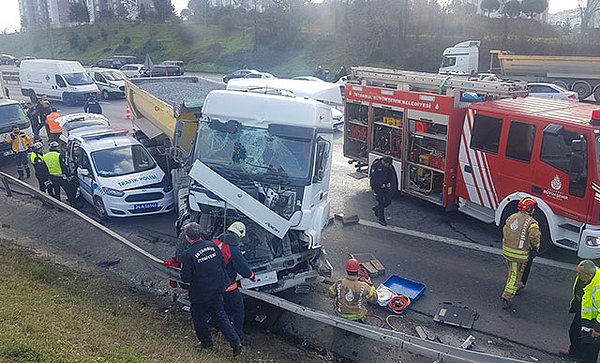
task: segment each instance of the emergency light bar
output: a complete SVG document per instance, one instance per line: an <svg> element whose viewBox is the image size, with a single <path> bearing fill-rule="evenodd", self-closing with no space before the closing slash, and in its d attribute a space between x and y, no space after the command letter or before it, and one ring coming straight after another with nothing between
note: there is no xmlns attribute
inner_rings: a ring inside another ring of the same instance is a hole
<svg viewBox="0 0 600 363"><path fill-rule="evenodd" d="M82 140L100 139L108 137L119 136L124 136L128 134L130 130L124 129L118 129L114 130L109 130L94 132L87 134L81 135Z"/></svg>

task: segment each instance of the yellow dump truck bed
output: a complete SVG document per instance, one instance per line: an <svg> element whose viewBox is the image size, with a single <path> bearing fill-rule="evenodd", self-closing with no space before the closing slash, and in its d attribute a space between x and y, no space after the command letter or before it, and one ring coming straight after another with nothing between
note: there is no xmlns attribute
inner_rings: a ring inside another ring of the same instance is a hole
<svg viewBox="0 0 600 363"><path fill-rule="evenodd" d="M600 57L566 56L517 55L511 54L500 51L492 51L493 55L497 56L501 70L502 75L511 76L529 76L555 78L576 79L600 79Z"/></svg>

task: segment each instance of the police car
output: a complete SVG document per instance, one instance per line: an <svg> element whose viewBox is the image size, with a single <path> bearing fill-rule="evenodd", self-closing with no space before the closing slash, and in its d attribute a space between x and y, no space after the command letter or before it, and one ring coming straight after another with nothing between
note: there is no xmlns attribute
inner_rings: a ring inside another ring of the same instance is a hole
<svg viewBox="0 0 600 363"><path fill-rule="evenodd" d="M174 207L174 199L170 179L160 167L145 147L132 137L128 135L128 130L119 130L107 129L95 131L82 127L79 132L74 132L69 135L67 144L66 161L73 174L77 176L82 197L93 205L98 216L102 219L110 217L123 217L164 213L171 211Z"/></svg>

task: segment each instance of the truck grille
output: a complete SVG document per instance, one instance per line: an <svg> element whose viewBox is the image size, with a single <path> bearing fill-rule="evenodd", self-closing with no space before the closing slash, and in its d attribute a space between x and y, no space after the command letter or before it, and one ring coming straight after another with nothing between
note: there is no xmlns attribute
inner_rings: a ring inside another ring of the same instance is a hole
<svg viewBox="0 0 600 363"><path fill-rule="evenodd" d="M155 193L150 193L136 194L128 196L125 199L126 202L140 202L158 200L162 199L164 196L164 194L160 192L153 192Z"/></svg>

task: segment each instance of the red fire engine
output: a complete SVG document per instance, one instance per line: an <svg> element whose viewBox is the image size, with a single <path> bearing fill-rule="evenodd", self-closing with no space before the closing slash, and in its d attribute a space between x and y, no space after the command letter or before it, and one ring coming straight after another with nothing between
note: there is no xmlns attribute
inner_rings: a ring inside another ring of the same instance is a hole
<svg viewBox="0 0 600 363"><path fill-rule="evenodd" d="M352 81L346 87L344 155L356 163L357 167L368 166L376 159L386 155L392 156L398 191L424 199L450 210L458 210L484 222L502 225L506 217L515 212L517 201L526 195L535 198L539 206L534 216L539 222L543 233L542 252L553 245L576 251L581 258L600 258L600 121L600 110L597 105L524 96L524 85L515 83L470 81L441 75L362 67L352 68Z"/></svg>

